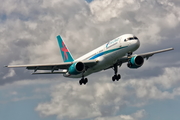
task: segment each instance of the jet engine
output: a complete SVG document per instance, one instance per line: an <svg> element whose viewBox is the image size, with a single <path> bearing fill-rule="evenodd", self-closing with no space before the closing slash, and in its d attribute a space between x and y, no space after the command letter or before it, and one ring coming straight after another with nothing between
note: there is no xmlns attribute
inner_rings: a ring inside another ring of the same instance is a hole
<svg viewBox="0 0 180 120"><path fill-rule="evenodd" d="M83 72L85 70L85 66L84 63L80 62L75 62L77 63L74 63L70 66L68 70L69 74L74 75L76 75Z"/></svg>
<svg viewBox="0 0 180 120"><path fill-rule="evenodd" d="M130 59L129 60L127 66L130 68L138 68L142 66L144 62L144 58L141 56L135 56Z"/></svg>

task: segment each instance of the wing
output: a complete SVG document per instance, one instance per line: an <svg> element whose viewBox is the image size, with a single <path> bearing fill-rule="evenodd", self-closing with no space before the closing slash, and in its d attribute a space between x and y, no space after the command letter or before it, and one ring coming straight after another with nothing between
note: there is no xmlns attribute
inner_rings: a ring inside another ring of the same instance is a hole
<svg viewBox="0 0 180 120"><path fill-rule="evenodd" d="M67 72L68 71L56 72L53 71L61 69L66 69L66 70L74 63L76 62L64 62L66 63L61 63L45 64L40 64L24 65L9 65L4 67L13 68L24 67L29 70L34 70L34 72L36 72L38 70L51 70L51 72L42 73L38 73L39 74L53 74L51 73L56 74L62 74ZM85 67L87 68L92 67L97 64L98 61L96 60L85 60L87 61L82 61L80 62L84 63ZM37 73L33 73L33 74L37 74Z"/></svg>
<svg viewBox="0 0 180 120"><path fill-rule="evenodd" d="M124 62L128 62L129 59L135 56L142 56L142 57L147 59L155 54L156 54L169 51L172 50L174 50L174 48L166 48L168 49L156 50L158 51L148 52L146 53L133 55L129 57L127 56L124 57L119 59L118 61L124 63Z"/></svg>
<svg viewBox="0 0 180 120"><path fill-rule="evenodd" d="M141 54L137 54L130 56L125 56L117 60L116 65L117 63L120 67L121 65L121 64L130 61L128 60L135 56L140 56L147 59L155 54L156 54L169 51L172 50L174 50L174 48L166 48L168 49L156 50L158 51L149 52ZM112 66L109 67L104 70L114 67Z"/></svg>
<svg viewBox="0 0 180 120"><path fill-rule="evenodd" d="M138 56L142 56L142 57L147 59L155 54L164 52L172 50L174 50L174 48L166 48L168 49L164 49L156 51L146 53L140 54L138 54Z"/></svg>

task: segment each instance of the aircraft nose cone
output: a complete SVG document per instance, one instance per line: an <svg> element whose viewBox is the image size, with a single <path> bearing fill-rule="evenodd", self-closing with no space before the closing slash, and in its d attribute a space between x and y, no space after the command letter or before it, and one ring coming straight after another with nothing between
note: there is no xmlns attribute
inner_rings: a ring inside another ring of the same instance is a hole
<svg viewBox="0 0 180 120"><path fill-rule="evenodd" d="M131 42L131 46L134 47L132 48L136 50L137 49L140 47L140 41L136 39L137 40L132 40Z"/></svg>
<svg viewBox="0 0 180 120"><path fill-rule="evenodd" d="M140 41L138 39L136 42L137 47L138 49L140 45Z"/></svg>

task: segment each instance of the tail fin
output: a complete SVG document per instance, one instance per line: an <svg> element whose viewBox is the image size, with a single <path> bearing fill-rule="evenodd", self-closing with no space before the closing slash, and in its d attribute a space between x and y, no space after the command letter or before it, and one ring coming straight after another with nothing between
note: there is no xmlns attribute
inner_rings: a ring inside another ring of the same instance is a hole
<svg viewBox="0 0 180 120"><path fill-rule="evenodd" d="M73 62L74 60L70 52L66 46L60 35L58 35L57 38L58 43L60 48L61 54L64 62Z"/></svg>

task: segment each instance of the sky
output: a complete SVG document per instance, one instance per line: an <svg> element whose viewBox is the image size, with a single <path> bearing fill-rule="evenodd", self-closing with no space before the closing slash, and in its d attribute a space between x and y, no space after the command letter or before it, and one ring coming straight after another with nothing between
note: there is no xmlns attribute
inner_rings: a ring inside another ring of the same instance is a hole
<svg viewBox="0 0 180 120"><path fill-rule="evenodd" d="M0 118L4 120L33 120L110 120L170 120L179 120L180 116L180 60L179 52L180 36L180 1L178 0L81 0L0 0L0 37ZM74 57L77 58L86 53L117 37L126 33L130 33L134 34L139 38L141 45L135 54L148 52L166 48L173 47L175 50L155 55L144 62L143 66L135 70L128 68L126 64L123 64L119 71L122 77L120 81L116 82L112 82L111 78L114 73L112 69L93 74L88 77L89 81L87 85L81 86L78 84L79 79L75 79L65 78L61 75L31 75L32 72L22 68L11 69L3 67L6 65L34 64L51 63L60 63L62 60L56 39L56 35L61 35Z"/></svg>

